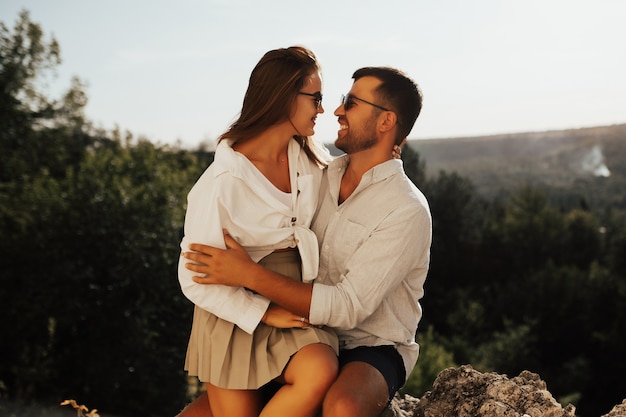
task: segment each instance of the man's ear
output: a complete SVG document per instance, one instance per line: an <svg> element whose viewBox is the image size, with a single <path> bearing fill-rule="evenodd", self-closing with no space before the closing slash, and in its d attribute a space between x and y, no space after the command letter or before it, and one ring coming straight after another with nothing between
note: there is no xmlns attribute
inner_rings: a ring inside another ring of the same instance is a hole
<svg viewBox="0 0 626 417"><path fill-rule="evenodd" d="M382 132L387 132L391 130L395 127L396 127L397 121L397 117L395 113L395 112L390 111L386 111L381 115L381 119L379 119L379 125Z"/></svg>

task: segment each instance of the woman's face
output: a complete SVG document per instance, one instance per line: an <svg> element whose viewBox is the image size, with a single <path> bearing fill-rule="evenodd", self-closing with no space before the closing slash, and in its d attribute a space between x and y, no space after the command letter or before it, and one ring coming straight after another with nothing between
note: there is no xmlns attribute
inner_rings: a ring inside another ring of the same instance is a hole
<svg viewBox="0 0 626 417"><path fill-rule="evenodd" d="M306 77L304 86L301 89L292 108L291 121L297 131L296 133L302 136L313 136L317 115L324 112L321 102L322 86L321 76L319 72L315 72Z"/></svg>

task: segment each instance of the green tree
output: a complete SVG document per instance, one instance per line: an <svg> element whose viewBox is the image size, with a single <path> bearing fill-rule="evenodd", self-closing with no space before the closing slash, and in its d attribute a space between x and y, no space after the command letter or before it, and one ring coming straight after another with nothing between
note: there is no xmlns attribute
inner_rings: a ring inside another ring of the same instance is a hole
<svg viewBox="0 0 626 417"><path fill-rule="evenodd" d="M182 367L192 308L181 294L176 277L185 194L198 172L192 155L181 155L155 147L147 141L123 145L117 140L101 142L97 150L88 154L78 173L67 181L67 199L72 209L58 218L62 251L57 260L56 285L67 291L63 307L55 310L56 334L55 354L63 371L58 382L66 391L66 395L82 391L86 403L106 405L112 411L154 412L168 410L173 413L182 404L185 388Z"/></svg>
<svg viewBox="0 0 626 417"><path fill-rule="evenodd" d="M516 323L509 319L503 319L503 329L494 332L490 338L485 338L479 346L473 351L471 363L478 369L485 371L497 371L514 375L525 369L537 369L539 362L539 354L536 350L537 341L535 332L536 324L530 319L526 319L525 323Z"/></svg>
<svg viewBox="0 0 626 417"><path fill-rule="evenodd" d="M37 90L35 83L41 77L42 73L55 67L61 62L59 44L53 37L47 43L44 39L41 27L30 20L29 13L25 10L20 13L12 34L4 23L0 22L0 82L2 86L2 114L7 115L6 111L10 112L21 111L33 117L43 117L51 106L47 98Z"/></svg>
<svg viewBox="0 0 626 417"><path fill-rule="evenodd" d="M0 364L0 377L12 389L13 395L19 399L29 399L37 394L37 381L49 381L55 372L50 351L55 323L46 312L49 296L56 293L36 279L47 275L44 261L53 266L56 258L47 256L57 250L54 225L58 215L69 208L63 197L61 180L68 170L80 163L86 139L80 117L86 101L80 82L76 79L61 101L49 100L38 88L42 81L60 62L59 46L55 39L45 40L40 25L30 21L28 12L22 11L11 33L4 23L0 23L0 152L2 159L0 170L0 222L3 238L0 244L1 294L4 321L1 326L3 337L0 346L1 357L8 359ZM68 116L72 116L73 124L68 125Z"/></svg>
<svg viewBox="0 0 626 417"><path fill-rule="evenodd" d="M606 247L605 256L606 262L616 276L626 279L626 255L626 211L616 210L611 210L608 222L602 230L605 235Z"/></svg>
<svg viewBox="0 0 626 417"><path fill-rule="evenodd" d="M0 382L6 387L8 398L24 402L33 401L58 403L63 398L80 398L86 403L109 412L150 415L175 414L185 402L185 381L182 368L192 306L181 294L176 276L186 192L213 158L207 151L190 152L155 146L145 139L135 140L129 133L123 138L119 132L94 131L82 113L87 100L83 84L75 77L68 91L58 100L51 100L38 91L38 79L60 62L58 43L44 41L41 28L23 11L12 34L2 25L0 144L2 163L0 170L0 289L0 307L3 319L0 325Z"/></svg>
<svg viewBox="0 0 626 417"><path fill-rule="evenodd" d="M84 85L77 77L73 78L69 88L60 99L52 100L38 90L40 86L53 76L55 66L61 62L59 45L53 37L47 41L40 26L31 21L27 11L22 11L12 33L8 30L5 24L0 21L0 153L2 157L0 168L0 186L3 194L9 198L22 192L27 183L40 174L61 178L65 176L67 170L77 166L82 159L84 150L91 140L87 132L88 127L84 119L84 108L87 103Z"/></svg>
<svg viewBox="0 0 626 417"><path fill-rule="evenodd" d="M403 146L401 158L402 158L404 169L407 175L418 188L422 188L426 182L426 168L425 161L421 159L419 153L414 150L411 146Z"/></svg>
<svg viewBox="0 0 626 417"><path fill-rule="evenodd" d="M585 270L589 268L592 263L601 258L602 243L600 226L596 217L591 212L578 209L574 209L565 215L563 252L562 259L563 264L570 265L574 265L581 269Z"/></svg>
<svg viewBox="0 0 626 417"><path fill-rule="evenodd" d="M433 220L433 239L431 247L431 259L428 277L425 284L424 311L424 324L433 324L438 331L447 334L451 324L449 320L450 305L458 305L459 300L469 300L473 298L468 292L476 282L471 280L476 274L476 268L481 267L476 261L476 252L480 239L478 232L482 216L483 202L476 194L472 182L454 173L450 174L442 171L435 179L429 179L423 189L428 200Z"/></svg>
<svg viewBox="0 0 626 417"><path fill-rule="evenodd" d="M503 243L509 250L511 265L519 271L531 271L542 267L548 259L552 259L560 254L563 242L564 220L562 214L557 210L549 205L544 192L536 188L527 186L521 188L518 193L512 196L507 206L501 229Z"/></svg>

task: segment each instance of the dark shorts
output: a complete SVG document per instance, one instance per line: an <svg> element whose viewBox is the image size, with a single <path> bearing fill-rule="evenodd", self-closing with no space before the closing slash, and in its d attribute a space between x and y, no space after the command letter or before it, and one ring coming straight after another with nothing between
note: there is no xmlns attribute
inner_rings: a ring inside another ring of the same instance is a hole
<svg viewBox="0 0 626 417"><path fill-rule="evenodd" d="M389 402L393 398L396 392L404 385L406 377L406 373L402 357L392 345L385 345L383 346L363 346L347 350L340 350L339 359L340 368L351 362L363 362L367 363L379 371L387 382L389 397Z"/></svg>
<svg viewBox="0 0 626 417"><path fill-rule="evenodd" d="M372 366L380 372L387 383L388 391L388 402L392 400L395 394L401 387L404 383L406 378L406 373L402 357L392 345L385 345L383 346L363 346L352 349L344 350L340 350L339 357L339 361L340 369L348 363L353 362L364 362ZM260 388L266 403L277 392L281 385L276 382L271 382Z"/></svg>

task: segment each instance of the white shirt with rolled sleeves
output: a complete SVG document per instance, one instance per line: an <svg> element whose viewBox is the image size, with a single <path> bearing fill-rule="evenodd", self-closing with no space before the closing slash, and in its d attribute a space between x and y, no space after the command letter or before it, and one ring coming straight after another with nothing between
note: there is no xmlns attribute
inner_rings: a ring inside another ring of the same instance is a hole
<svg viewBox="0 0 626 417"><path fill-rule="evenodd" d="M400 160L391 160L378 165L366 172L357 188L342 204L338 204L340 182L347 164L348 156L343 156L330 164L322 181L319 208L311 226L320 241L320 270L313 289L309 320L313 324L335 327L340 343L340 349L349 349L361 346L395 345L403 360L408 377L417 360L419 348L415 340L415 335L422 312L419 300L423 295L423 287L429 267L432 226L431 214L425 197L406 176Z"/></svg>
<svg viewBox="0 0 626 417"><path fill-rule="evenodd" d="M200 243L225 249L222 229L226 229L247 251L255 263L278 248L297 247L302 259L303 281L310 282L317 276L319 259L316 235L309 228L316 207L322 171L315 163L311 162L299 144L294 139L289 143L288 150L290 177L293 192L288 195L277 189L246 157L232 149L232 141L224 140L217 145L214 161L200 177L189 193L181 251L188 251L190 243ZM179 282L184 295L195 304L223 319L234 323L250 335L257 326L269 305L268 299L241 287L196 284L192 279L195 273L184 268L187 259L180 257L178 269Z"/></svg>

